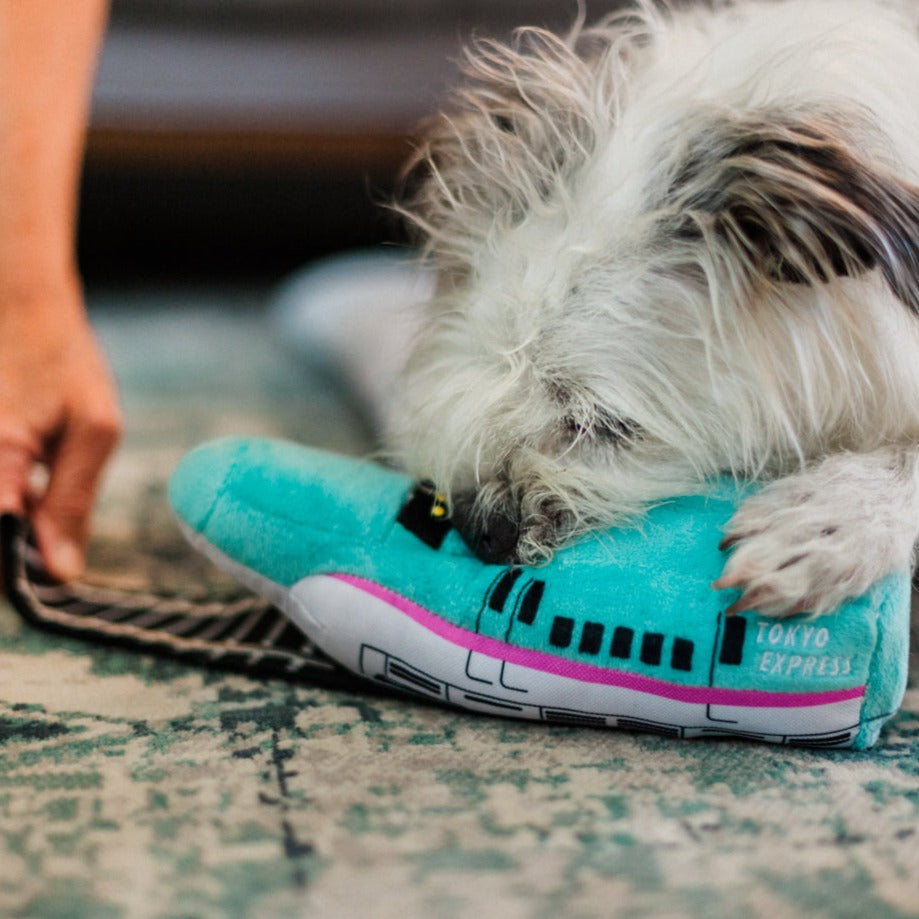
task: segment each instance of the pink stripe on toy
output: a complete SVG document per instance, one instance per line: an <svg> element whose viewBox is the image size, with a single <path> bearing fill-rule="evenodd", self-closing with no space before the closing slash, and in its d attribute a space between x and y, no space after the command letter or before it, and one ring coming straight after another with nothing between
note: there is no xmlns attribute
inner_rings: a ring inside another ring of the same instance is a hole
<svg viewBox="0 0 919 919"><path fill-rule="evenodd" d="M444 639L467 650L524 667L557 675L582 682L615 686L690 704L704 704L756 708L792 708L828 705L865 696L865 686L826 691L804 692L773 692L769 691L686 686L623 671L570 660L540 651L525 649L459 627L383 586L354 575L335 574L330 576L377 598L398 610L423 627Z"/></svg>

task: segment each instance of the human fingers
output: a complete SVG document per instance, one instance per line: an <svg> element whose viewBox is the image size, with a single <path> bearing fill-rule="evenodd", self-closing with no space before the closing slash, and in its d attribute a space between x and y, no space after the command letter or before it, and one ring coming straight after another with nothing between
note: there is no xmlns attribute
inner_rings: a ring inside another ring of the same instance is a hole
<svg viewBox="0 0 919 919"><path fill-rule="evenodd" d="M33 466L32 451L24 445L11 441L0 441L0 514L13 514L19 517L25 517L28 512L28 504L30 488L30 477ZM5 589L0 571L0 591Z"/></svg>
<svg viewBox="0 0 919 919"><path fill-rule="evenodd" d="M116 411L107 409L88 419L72 420L62 429L49 465L49 478L47 488L37 504L31 517L40 552L50 573L60 580L69 580L78 576L84 568L90 514L103 469L119 438L120 420Z"/></svg>
<svg viewBox="0 0 919 919"><path fill-rule="evenodd" d="M32 468L34 452L24 444L13 441L5 441L0 437L0 513L7 513L24 516L27 510L27 499Z"/></svg>

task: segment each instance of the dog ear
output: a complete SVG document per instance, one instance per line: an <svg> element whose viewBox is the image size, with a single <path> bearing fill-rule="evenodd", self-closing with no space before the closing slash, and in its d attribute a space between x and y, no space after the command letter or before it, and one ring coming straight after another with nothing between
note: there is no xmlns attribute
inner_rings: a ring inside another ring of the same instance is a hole
<svg viewBox="0 0 919 919"><path fill-rule="evenodd" d="M764 119L757 123L733 121L727 131L712 130L703 150L691 157L674 184L683 235L705 236L725 249L732 265L741 264L753 275L789 282L817 283L878 268L896 295L914 312L919 310L919 189L880 166L870 165L829 119L813 119L805 123Z"/></svg>
<svg viewBox="0 0 919 919"><path fill-rule="evenodd" d="M519 30L513 45L481 40L466 50L465 70L466 83L446 110L422 126L422 143L405 174L409 191L403 213L420 229L440 267L460 271L471 262L490 232L518 224L535 205L546 198L555 178L592 144L584 107L590 84L588 69L570 42L539 29Z"/></svg>
<svg viewBox="0 0 919 919"><path fill-rule="evenodd" d="M466 51L464 71L466 80L445 111L422 126L420 147L406 169L402 214L419 229L439 267L461 272L472 263L491 234L513 227L554 198L565 194L566 182L590 156L595 145L599 111L605 108L604 98L614 93L611 84L617 68L603 65L604 54L625 62L630 35L639 29L631 23L584 29L579 22L567 37L536 28L519 29L509 44L488 40L477 41Z"/></svg>

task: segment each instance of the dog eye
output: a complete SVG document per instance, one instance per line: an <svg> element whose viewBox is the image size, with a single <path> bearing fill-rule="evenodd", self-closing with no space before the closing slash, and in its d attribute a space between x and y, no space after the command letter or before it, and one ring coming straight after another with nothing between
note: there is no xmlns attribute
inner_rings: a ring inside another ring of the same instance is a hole
<svg viewBox="0 0 919 919"><path fill-rule="evenodd" d="M617 417L604 412L600 412L588 421L578 419L573 416L566 416L563 423L566 432L574 439L581 439L585 438L593 441L611 444L622 444L632 442L640 436L640 426L631 419Z"/></svg>

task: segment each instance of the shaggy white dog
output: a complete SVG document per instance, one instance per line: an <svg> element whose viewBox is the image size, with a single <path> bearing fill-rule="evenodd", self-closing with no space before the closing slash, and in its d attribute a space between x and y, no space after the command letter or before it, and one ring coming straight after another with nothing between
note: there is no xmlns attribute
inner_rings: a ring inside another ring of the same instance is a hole
<svg viewBox="0 0 919 919"><path fill-rule="evenodd" d="M395 450L410 472L433 480L448 494L458 525L485 560L535 563L581 532L633 518L650 502L699 489L719 472L768 480L732 519L724 545L733 549L717 587L740 586L744 594L733 610L756 609L777 615L826 610L911 560L919 529L919 53L919 4L860 0L740 0L670 8L648 1L562 38L534 28L519 31L510 47L482 41L468 52L468 84L432 125L415 165L421 181L405 211L421 230L440 281L406 371L403 419L394 435Z"/></svg>

